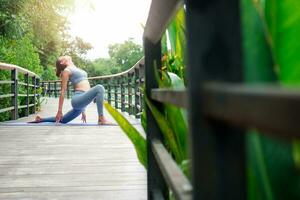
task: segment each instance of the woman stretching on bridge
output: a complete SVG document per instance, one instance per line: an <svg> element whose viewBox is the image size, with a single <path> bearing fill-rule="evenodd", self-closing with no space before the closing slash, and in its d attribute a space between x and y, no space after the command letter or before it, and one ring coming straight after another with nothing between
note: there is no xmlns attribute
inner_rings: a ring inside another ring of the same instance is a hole
<svg viewBox="0 0 300 200"><path fill-rule="evenodd" d="M95 99L96 99L97 108L98 114L98 124L102 125L107 124L111 124L111 122L107 121L103 114L103 101L105 89L102 85L97 85L91 88L89 82L87 78L87 73L83 70L78 68L74 65L70 56L60 56L56 62L56 75L61 78L61 90L59 100L59 104L58 111L55 117L51 117L43 118L39 116L36 116L34 123L46 122L67 123L74 119L81 114L83 122L87 122L86 121L85 107ZM72 110L63 115L62 111L64 99L64 95L67 88L67 86L69 79L72 83L75 91L71 101L72 106Z"/></svg>

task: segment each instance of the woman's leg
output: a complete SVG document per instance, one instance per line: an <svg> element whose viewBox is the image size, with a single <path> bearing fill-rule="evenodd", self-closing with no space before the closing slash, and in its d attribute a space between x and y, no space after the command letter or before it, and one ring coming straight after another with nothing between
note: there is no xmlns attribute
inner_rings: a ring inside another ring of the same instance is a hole
<svg viewBox="0 0 300 200"><path fill-rule="evenodd" d="M73 107L73 109L69 111L65 114L64 114L62 119L61 119L60 123L67 123L71 121L80 115L83 111L83 109L74 109ZM36 123L47 122L56 122L55 117L49 117L45 118L38 118L40 119L35 121Z"/></svg>
<svg viewBox="0 0 300 200"><path fill-rule="evenodd" d="M74 108L81 109L81 108L86 106L90 103L91 103L95 98L97 107L98 115L98 123L101 124L111 124L111 122L106 119L103 114L103 102L105 90L103 86L99 84L89 90L84 93L81 94L72 99L72 105Z"/></svg>
<svg viewBox="0 0 300 200"><path fill-rule="evenodd" d="M71 102L73 109L64 115L62 121L61 119L61 123L67 123L72 120L76 118L85 108L87 105L93 101L93 99L96 99L97 111L98 111L99 121L102 121L103 124L107 123L111 123L107 121L103 116L103 102L105 89L102 85L98 84L89 90L81 94L76 94L78 95L73 96ZM47 118L40 118L42 119L36 122L55 122L55 117L49 117Z"/></svg>
<svg viewBox="0 0 300 200"><path fill-rule="evenodd" d="M72 99L72 104L73 108L79 109L83 109L84 108L95 99L96 99L97 110L98 112L98 116L103 116L103 102L105 90L103 86L99 84L95 86L89 90L81 94L77 95L73 98Z"/></svg>

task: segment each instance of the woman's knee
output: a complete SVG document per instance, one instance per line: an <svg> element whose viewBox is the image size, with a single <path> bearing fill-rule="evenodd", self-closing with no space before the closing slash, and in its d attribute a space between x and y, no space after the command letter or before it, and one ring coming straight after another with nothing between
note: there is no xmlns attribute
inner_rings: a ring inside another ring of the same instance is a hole
<svg viewBox="0 0 300 200"><path fill-rule="evenodd" d="M97 88L97 92L98 91L104 94L105 90L104 86L103 86L100 84L99 84L95 86Z"/></svg>

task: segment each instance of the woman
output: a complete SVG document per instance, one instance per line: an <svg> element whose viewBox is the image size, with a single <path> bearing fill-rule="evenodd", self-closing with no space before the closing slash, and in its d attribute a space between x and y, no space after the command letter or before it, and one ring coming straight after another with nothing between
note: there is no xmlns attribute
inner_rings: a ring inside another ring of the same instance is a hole
<svg viewBox="0 0 300 200"><path fill-rule="evenodd" d="M39 116L37 116L34 122L36 123L45 122L67 123L74 119L81 114L83 122L87 122L86 121L85 107L96 98L97 109L98 113L98 124L102 125L107 124L111 124L111 122L107 121L103 114L103 101L105 89L102 85L97 85L91 89L88 79L87 81L87 73L83 70L78 68L74 65L70 56L60 56L56 62L56 75L61 78L61 94L60 92L58 111L55 117L42 118ZM75 91L71 101L72 106L72 110L63 115L62 111L65 93L69 79L72 83Z"/></svg>

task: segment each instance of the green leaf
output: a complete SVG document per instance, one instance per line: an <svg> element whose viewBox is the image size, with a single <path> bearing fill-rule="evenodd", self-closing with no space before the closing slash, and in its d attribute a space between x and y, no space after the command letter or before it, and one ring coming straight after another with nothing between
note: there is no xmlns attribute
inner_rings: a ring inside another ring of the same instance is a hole
<svg viewBox="0 0 300 200"><path fill-rule="evenodd" d="M243 61L245 81L249 84L259 82L271 82L276 80L276 75L274 71L273 65L272 52L271 52L265 36L265 28L264 24L256 7L252 0L242 0L241 8L242 18L242 30L243 52L244 57ZM253 200L261 199L273 200L273 193L267 169L265 153L262 149L262 143L260 139L260 136L253 132L249 131L246 139L247 149L248 181L248 199Z"/></svg>
<svg viewBox="0 0 300 200"><path fill-rule="evenodd" d="M191 160L183 160L181 164L180 163L180 167L184 174L190 179L191 179L190 171L191 165Z"/></svg>
<svg viewBox="0 0 300 200"><path fill-rule="evenodd" d="M186 118L184 116L184 110L175 106L169 104L165 104L164 106L165 114L166 117L169 122L172 129L175 135L176 141L180 151L184 156L185 160L187 157L187 132L188 134L187 122ZM176 74L168 72L167 74L170 80L170 84L169 88L176 89L181 89L185 88L184 85L183 80L179 78Z"/></svg>
<svg viewBox="0 0 300 200"><path fill-rule="evenodd" d="M265 154L262 148L262 144L261 139L259 134L253 131L254 132L248 132L251 133L247 135L247 151L248 163L251 170L252 170L256 177L255 181L257 181L256 183L252 182L252 184L256 185L257 183L258 191L251 191L250 195L253 199L257 199L258 195L264 199L270 200L274 199L273 196L272 187L271 187L269 175L267 170Z"/></svg>
<svg viewBox="0 0 300 200"><path fill-rule="evenodd" d="M266 34L270 39L270 46L272 49L275 65L278 69L279 79L282 85L299 86L300 82L300 59L299 55L300 49L300 43L298 39L300 34L300 0L265 0L265 8L264 13L267 26ZM293 144L289 144L285 154L281 153L280 159L286 158L285 162L277 162L274 168L277 169L272 176L274 188L276 188L276 194L282 198L287 199L300 199L300 184L299 165L300 167L299 145L298 141L294 141ZM279 178L278 179L278 174L283 171L287 173Z"/></svg>
<svg viewBox="0 0 300 200"><path fill-rule="evenodd" d="M300 32L300 0L265 0L265 17L268 27L268 32L270 36L271 40L271 46L274 53L275 60L276 64L279 68L279 77L283 84L300 84L300 56L299 58L300 46L299 38Z"/></svg>
<svg viewBox="0 0 300 200"><path fill-rule="evenodd" d="M277 20L285 15L279 17L273 17L278 15L278 11L283 9L282 5L291 1L276 1L266 0L266 6L263 1L247 0L242 1L243 48L245 76L248 83L253 82L277 82L277 75L283 80L282 70L286 67L281 66L283 59L291 53L286 51L286 55L278 55L283 49L288 50L283 47L291 42L284 44L282 40L287 39L285 35L289 33L281 30L283 22ZM280 141L274 138L267 137L262 134L249 134L247 137L247 144L249 181L248 188L249 199L299 199L300 184L299 173L296 169L293 161L291 144ZM286 68L288 73L295 73L290 71ZM292 83L289 79L286 83ZM294 49L289 49L289 51L294 51ZM280 38L277 37L280 32ZM298 68L295 64L294 67Z"/></svg>
<svg viewBox="0 0 300 200"><path fill-rule="evenodd" d="M144 130L146 133L147 128L146 115L146 111L145 108L142 112L141 117L141 123Z"/></svg>
<svg viewBox="0 0 300 200"><path fill-rule="evenodd" d="M166 120L164 116L150 101L146 95L147 94L144 94L144 98L146 103L154 117L161 131L167 145L170 149L175 158L176 162L180 164L184 158L184 156L182 152L180 152L180 149L176 141L175 135L171 127L170 123Z"/></svg>
<svg viewBox="0 0 300 200"><path fill-rule="evenodd" d="M254 5L252 4L252 0L242 0L241 12L242 14L242 27L243 55L244 77L246 82L249 83L256 82L254 83L263 82L272 82L277 80L277 77L273 67L272 53L269 46L265 36L265 32L264 23L261 19L258 11Z"/></svg>
<svg viewBox="0 0 300 200"><path fill-rule="evenodd" d="M171 48L172 53L177 55L178 56L183 59L184 57L185 49L186 45L185 26L185 11L183 7L178 11L178 12L170 24L167 30L168 31Z"/></svg>
<svg viewBox="0 0 300 200"><path fill-rule="evenodd" d="M170 127L172 135L172 138L175 138L175 140L180 156L183 156L183 159L187 159L187 131L188 133L187 124L187 120L184 113L184 110L175 106L168 104L164 104L164 111L165 119L168 123ZM185 88L183 81L183 80L173 73L164 71L161 72L161 80L159 77L158 70L154 67L154 71L156 79L159 85L159 88L166 88L181 89ZM169 137L165 137L167 145L169 142L167 139L171 138ZM154 116L157 122L159 119Z"/></svg>
<svg viewBox="0 0 300 200"><path fill-rule="evenodd" d="M126 134L133 144L135 148L137 155L138 158L142 165L147 169L147 146L145 138L142 137L140 133L136 130L134 126L130 124L130 122L120 113L109 104L106 102L105 101L104 105L107 110L112 116L116 121L124 132Z"/></svg>
<svg viewBox="0 0 300 200"><path fill-rule="evenodd" d="M163 55L168 53L167 43L167 39L166 34L163 34L161 41L161 45L162 53Z"/></svg>
<svg viewBox="0 0 300 200"><path fill-rule="evenodd" d="M296 166L299 171L300 169L300 142L299 140L295 140L293 143L293 156L295 163Z"/></svg>

